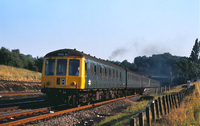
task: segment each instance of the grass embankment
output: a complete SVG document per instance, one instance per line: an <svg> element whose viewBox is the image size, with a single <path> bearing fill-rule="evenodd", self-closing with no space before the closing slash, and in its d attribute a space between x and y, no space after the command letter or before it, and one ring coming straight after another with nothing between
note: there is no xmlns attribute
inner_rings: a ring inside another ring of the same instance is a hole
<svg viewBox="0 0 200 126"><path fill-rule="evenodd" d="M160 121L161 122L154 123L151 125L158 126L167 126L171 125L176 126L200 126L200 84L199 82L194 85L196 86L194 91L192 95L185 97L180 107L181 108L174 109L173 112L172 112L165 116L164 115Z"/></svg>
<svg viewBox="0 0 200 126"><path fill-rule="evenodd" d="M131 117L132 117L143 109L146 108L146 104L147 105L149 101L139 101L141 102L137 102L131 106L127 108L127 110L125 112L116 114L116 115L105 118L106 119L102 121L97 125L100 126L120 126L125 124L125 123L130 121ZM172 90L168 91L158 94L153 94L149 95L154 97L154 99L156 99L164 95L172 94L173 93L177 93L185 89L181 87L183 86L181 85L174 87ZM198 110L197 108L199 108L200 111L200 104L198 100L195 101L194 105L199 104L195 110L197 109ZM200 116L200 114L197 114L199 115L195 117L197 117ZM177 117L178 119L180 115L178 115ZM157 125L161 125L159 124L154 124ZM166 125L165 124L162 124L162 125ZM176 117L171 117L174 118ZM166 124L167 125L168 125L170 124ZM187 109L186 107L185 109ZM192 111L191 109L190 111Z"/></svg>
<svg viewBox="0 0 200 126"><path fill-rule="evenodd" d="M0 79L10 80L23 81L41 81L41 73L28 70L19 68L12 67L10 66L0 65Z"/></svg>

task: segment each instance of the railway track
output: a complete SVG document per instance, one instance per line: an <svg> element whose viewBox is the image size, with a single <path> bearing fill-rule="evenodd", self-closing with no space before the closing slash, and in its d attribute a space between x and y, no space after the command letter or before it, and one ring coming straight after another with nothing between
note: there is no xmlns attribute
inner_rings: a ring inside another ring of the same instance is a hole
<svg viewBox="0 0 200 126"><path fill-rule="evenodd" d="M38 120L42 120L55 117L58 116L72 112L78 111L86 109L88 109L99 106L105 104L120 100L131 97L138 95L138 94L134 95L133 95L110 100L101 102L88 105L74 108L69 109L55 112L51 112L52 110L52 108L47 108L39 109L27 112L14 114L10 115L0 116L0 120L1 122L0 126L17 125L23 125L28 123L37 121ZM30 116L27 116L28 115ZM24 118L21 118L22 117Z"/></svg>
<svg viewBox="0 0 200 126"><path fill-rule="evenodd" d="M9 97L13 96L26 95L40 95L44 94L42 93L38 91L39 92L16 92L4 93L0 93L0 96L3 97Z"/></svg>

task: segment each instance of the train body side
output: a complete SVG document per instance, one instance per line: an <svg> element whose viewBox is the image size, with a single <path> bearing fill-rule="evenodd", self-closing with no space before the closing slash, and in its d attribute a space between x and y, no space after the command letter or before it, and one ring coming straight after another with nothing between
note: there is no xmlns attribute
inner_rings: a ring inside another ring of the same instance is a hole
<svg viewBox="0 0 200 126"><path fill-rule="evenodd" d="M119 67L113 66L115 65L110 65L100 62L90 59L85 59L86 66L87 68L85 76L85 89L101 89L118 88L125 88L126 86L126 73L125 69Z"/></svg>
<svg viewBox="0 0 200 126"><path fill-rule="evenodd" d="M142 88L140 89L149 88L156 88L160 86L159 82L155 80L150 79L142 75L136 73L129 70L127 70L127 88L137 88L135 89Z"/></svg>

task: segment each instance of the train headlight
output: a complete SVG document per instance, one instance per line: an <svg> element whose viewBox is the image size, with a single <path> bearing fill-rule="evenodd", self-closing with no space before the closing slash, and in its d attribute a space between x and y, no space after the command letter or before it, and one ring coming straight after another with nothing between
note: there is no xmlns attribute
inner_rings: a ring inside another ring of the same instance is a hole
<svg viewBox="0 0 200 126"><path fill-rule="evenodd" d="M71 86L76 86L76 82L74 80L71 84Z"/></svg>
<svg viewBox="0 0 200 126"><path fill-rule="evenodd" d="M52 84L48 81L47 84L48 85Z"/></svg>

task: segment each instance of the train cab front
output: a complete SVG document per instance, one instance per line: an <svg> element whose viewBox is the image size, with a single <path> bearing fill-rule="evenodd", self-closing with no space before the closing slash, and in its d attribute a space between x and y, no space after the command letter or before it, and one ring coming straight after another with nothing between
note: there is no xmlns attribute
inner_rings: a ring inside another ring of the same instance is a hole
<svg viewBox="0 0 200 126"><path fill-rule="evenodd" d="M46 57L45 56L43 65L42 82L42 87L41 91L42 93L46 93L49 96L54 97L55 95L64 94L69 94L75 92L80 89L83 89L84 87L85 80L84 75L85 70L83 70L85 66L84 65L84 58L80 57L76 57L60 56L57 56L53 57Z"/></svg>

